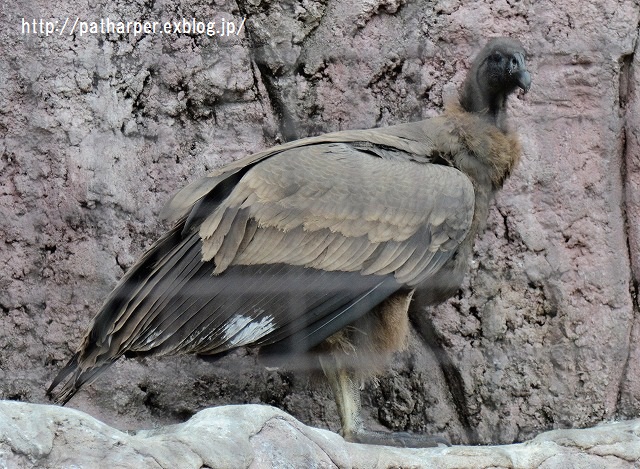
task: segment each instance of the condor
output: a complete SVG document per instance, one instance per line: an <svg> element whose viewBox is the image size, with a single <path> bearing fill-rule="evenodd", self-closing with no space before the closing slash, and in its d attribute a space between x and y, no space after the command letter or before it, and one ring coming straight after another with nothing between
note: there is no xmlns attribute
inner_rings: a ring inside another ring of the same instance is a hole
<svg viewBox="0 0 640 469"><path fill-rule="evenodd" d="M531 82L522 46L512 39L492 38L475 59L460 92L459 103L446 109L441 116L418 122L368 130L341 131L295 141L245 157L186 186L166 205L165 216L174 224L124 276L96 316L78 350L54 380L48 392L65 404L83 384L91 382L121 356L181 354L217 355L237 347L256 347L270 361L314 360L324 372L332 388L342 422L342 435L349 441L406 446L427 446L441 441L438 437L367 431L361 421L359 387L362 379L380 371L381 358L404 347L409 327L408 312L415 293L425 305L440 303L456 292L465 274L476 234L484 228L491 198L511 173L521 154L518 138L506 127L506 99L519 88L528 91Z"/></svg>

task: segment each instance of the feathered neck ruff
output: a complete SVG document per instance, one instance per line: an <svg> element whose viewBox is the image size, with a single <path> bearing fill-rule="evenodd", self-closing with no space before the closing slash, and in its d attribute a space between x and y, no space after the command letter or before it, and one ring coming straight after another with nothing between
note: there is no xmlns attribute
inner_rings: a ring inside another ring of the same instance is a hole
<svg viewBox="0 0 640 469"><path fill-rule="evenodd" d="M518 163L522 152L520 141L516 133L507 128L502 130L481 114L466 112L459 103L453 103L446 106L444 115L452 122L455 132L469 152L490 168L489 175L494 189L499 189Z"/></svg>

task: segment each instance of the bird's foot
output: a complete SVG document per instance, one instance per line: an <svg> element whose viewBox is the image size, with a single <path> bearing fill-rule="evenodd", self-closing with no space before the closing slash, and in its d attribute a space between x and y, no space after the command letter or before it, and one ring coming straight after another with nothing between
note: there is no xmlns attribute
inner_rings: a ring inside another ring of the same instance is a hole
<svg viewBox="0 0 640 469"><path fill-rule="evenodd" d="M444 437L432 435L416 434L405 432L387 432L363 430L359 430L344 435L345 440L356 443L388 446L410 448L418 448L437 447L441 445L451 446L451 443Z"/></svg>

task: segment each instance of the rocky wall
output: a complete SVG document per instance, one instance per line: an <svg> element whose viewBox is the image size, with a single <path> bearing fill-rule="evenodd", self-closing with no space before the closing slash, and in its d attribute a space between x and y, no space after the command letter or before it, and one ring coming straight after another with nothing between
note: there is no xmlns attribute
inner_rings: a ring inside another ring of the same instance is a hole
<svg viewBox="0 0 640 469"><path fill-rule="evenodd" d="M512 122L522 135L523 161L496 201L486 233L478 240L471 269L460 295L416 319L409 350L396 358L389 374L365 386L366 421L372 427L446 434L457 443L503 443L521 441L547 429L584 427L615 418L640 415L640 329L637 290L640 267L640 137L637 42L640 7L634 1L403 1L385 0L259 1L41 1L4 3L0 9L0 311L0 398L47 404L46 386L78 345L89 322L114 284L165 228L157 215L172 192L210 169L273 144L327 131L388 125L434 116L455 93L475 52L492 36L513 36L525 43L534 84L529 94L510 103ZM336 430L339 425L329 390L295 373L262 369L251 351L239 351L212 364L190 356L120 361L93 385L80 392L69 404L121 429L181 422L203 408L218 404L264 403L278 406L308 424ZM109 18L112 22L143 21L172 22L171 32L91 32L91 23ZM233 23L234 33L213 36L172 26L187 19ZM88 31L70 30L77 17ZM58 21L47 35L47 21Z"/></svg>

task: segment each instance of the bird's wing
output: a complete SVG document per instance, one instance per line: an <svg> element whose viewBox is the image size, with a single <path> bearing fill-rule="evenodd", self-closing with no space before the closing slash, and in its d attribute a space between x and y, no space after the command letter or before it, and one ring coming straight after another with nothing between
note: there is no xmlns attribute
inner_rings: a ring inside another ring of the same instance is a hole
<svg viewBox="0 0 640 469"><path fill-rule="evenodd" d="M339 131L293 141L247 156L210 172L207 176L200 178L185 186L170 199L163 209L160 217L170 222L176 222L191 211L195 203L232 175L242 171L270 157L292 149L302 150L306 147L327 143L353 143L369 145L373 150L383 151L389 149L404 153L405 157L413 158L422 162L428 162L435 152L461 151L449 142L452 129L448 121L441 116L427 120L374 129Z"/></svg>
<svg viewBox="0 0 640 469"><path fill-rule="evenodd" d="M262 157L228 170L211 187L209 178L179 204L191 199L189 210L182 210L182 221L153 246L121 281L96 317L80 350L54 381L51 390L70 375L58 398L67 401L84 382L92 380L99 371L123 354L217 353L242 345L271 346L277 352L306 350L360 317L398 289L417 284L432 275L449 259L470 228L474 210L474 189L468 178L454 168L412 161L422 156L399 146L371 143L375 148L363 149L362 144L341 142L296 145ZM191 228L185 228L186 219L191 218Z"/></svg>
<svg viewBox="0 0 640 469"><path fill-rule="evenodd" d="M400 287L416 285L435 273L449 259L470 228L474 205L473 188L469 180L456 169L443 166L386 160L345 143L324 143L285 150L248 169L233 186L218 193L215 188L192 207L192 212L198 212L197 230L172 234L168 254L160 256L145 273L129 282L134 290L121 295L128 301L119 315L100 322L109 326L97 336L122 337L121 350L209 353L236 345L273 343L292 334L317 328L313 338L306 337L305 347L317 343L359 317ZM238 316L248 323L237 331L245 340L230 340L228 326ZM263 320L270 325L247 338L248 331Z"/></svg>
<svg viewBox="0 0 640 469"><path fill-rule="evenodd" d="M323 270L360 272L364 275L393 274L401 284L413 284L431 268L436 253L453 251L465 236L473 216L474 196L473 187L468 178L454 168L381 158L344 143L331 143L286 150L249 169L223 202L205 211L209 215L200 222L199 233L203 243L203 259L215 261L214 274L223 273L228 266L284 263ZM259 229L255 231L247 229L249 220L253 220Z"/></svg>

